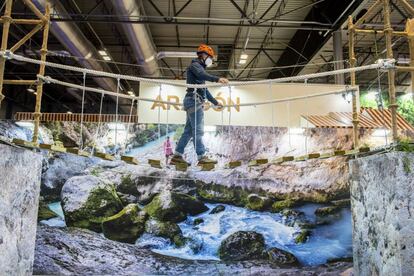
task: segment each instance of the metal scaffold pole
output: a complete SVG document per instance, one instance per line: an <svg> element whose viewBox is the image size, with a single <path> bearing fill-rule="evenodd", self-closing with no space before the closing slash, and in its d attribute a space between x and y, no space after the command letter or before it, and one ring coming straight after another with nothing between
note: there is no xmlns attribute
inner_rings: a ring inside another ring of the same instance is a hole
<svg viewBox="0 0 414 276"><path fill-rule="evenodd" d="M353 135L354 149L358 148L359 144L359 112L358 108L357 101L359 101L359 93L355 91L352 95L352 111ZM355 67L356 63L356 59L354 50L355 36L355 32L352 15L348 17L349 46L349 60L351 68ZM351 86L356 86L356 75L355 71L350 73L351 81Z"/></svg>
<svg viewBox="0 0 414 276"><path fill-rule="evenodd" d="M12 4L12 0L6 0L6 3L4 15L2 17L3 28L1 45L0 47L0 51L4 51L7 50L8 42L8 38L10 26L12 20L11 16ZM4 57L0 57L0 107L1 109L1 104L4 97L3 92L2 94L3 88L4 72L5 68L5 64L6 58Z"/></svg>
<svg viewBox="0 0 414 276"><path fill-rule="evenodd" d="M391 69L392 70L388 70L389 95L389 100L390 102L389 107L391 111L391 115L392 131L393 142L397 142L398 138L397 125L397 112L398 104L396 103L395 86L395 70ZM387 58L391 59L393 58L392 41L393 29L391 25L390 14L390 5L389 0L383 0L383 8L384 26L384 30L386 45Z"/></svg>

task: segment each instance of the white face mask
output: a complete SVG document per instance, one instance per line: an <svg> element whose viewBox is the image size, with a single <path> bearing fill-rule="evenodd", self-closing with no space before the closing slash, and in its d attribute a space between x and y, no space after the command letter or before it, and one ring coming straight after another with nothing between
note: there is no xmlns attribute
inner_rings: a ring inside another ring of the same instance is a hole
<svg viewBox="0 0 414 276"><path fill-rule="evenodd" d="M207 57L204 62L205 62L206 67L210 67L213 63L213 61L211 57Z"/></svg>

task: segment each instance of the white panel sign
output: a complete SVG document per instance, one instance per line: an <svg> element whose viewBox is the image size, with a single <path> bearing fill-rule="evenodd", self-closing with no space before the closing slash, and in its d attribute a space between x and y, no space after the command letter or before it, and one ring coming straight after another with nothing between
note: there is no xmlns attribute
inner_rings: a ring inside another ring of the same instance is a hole
<svg viewBox="0 0 414 276"><path fill-rule="evenodd" d="M339 91L345 89L344 85L305 84L290 84L265 84L231 87L231 99L228 87L214 88L209 89L213 96L220 102L224 104L236 104L237 106L220 111L210 106L206 106L205 119L205 125L224 125L229 124L243 126L258 126L299 127L301 124L301 115L326 115L330 112L351 112L352 108L350 100L345 98L341 95L330 95L306 99L296 100L287 102L247 107L238 105L248 103L315 94L332 91ZM186 119L185 111L179 109L180 107L159 103L144 102L142 100L139 104L139 123L155 123L184 124ZM182 103L186 93L186 88L169 85L162 85L160 90L160 85L145 83L140 83L140 96L142 97Z"/></svg>

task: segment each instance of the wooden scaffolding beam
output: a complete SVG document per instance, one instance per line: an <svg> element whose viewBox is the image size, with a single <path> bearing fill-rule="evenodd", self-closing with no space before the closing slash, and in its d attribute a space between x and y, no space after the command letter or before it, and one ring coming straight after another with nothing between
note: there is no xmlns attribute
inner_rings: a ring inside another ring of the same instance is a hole
<svg viewBox="0 0 414 276"><path fill-rule="evenodd" d="M12 6L13 0L6 0L5 12L0 21L3 25L2 41L1 42L0 51L5 51L7 50L14 52L31 38L35 34L43 28L43 39L40 52L41 54L41 61L46 61L47 50L47 46L50 24L50 4L48 0L46 0L45 11L45 15L35 6L31 0L21 0L37 17L37 19L13 19L11 16ZM35 80L4 80L5 63L6 58L2 56L0 58L0 109L3 98L4 100L3 89L3 84L14 85L37 85L35 110L33 116L35 121L33 137L33 143L37 143L39 132L39 121L41 114L41 103L43 91L43 82ZM35 25L33 29L8 50L8 41L10 25L11 23L18 24ZM45 70L45 65L41 63L38 75L44 76Z"/></svg>

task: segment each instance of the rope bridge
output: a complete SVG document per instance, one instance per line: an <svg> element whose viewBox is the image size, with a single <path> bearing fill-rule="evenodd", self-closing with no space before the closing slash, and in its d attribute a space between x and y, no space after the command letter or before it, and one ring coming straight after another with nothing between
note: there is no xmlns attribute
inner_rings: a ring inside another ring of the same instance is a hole
<svg viewBox="0 0 414 276"><path fill-rule="evenodd" d="M67 152L83 156L95 156L107 160L115 161L115 156L99 152L92 148L91 152L84 151L82 137L83 122L98 122L96 137L99 135L100 125L105 122L123 122L129 124L126 132L125 147L127 142L130 125L138 121L138 117L132 113L135 102L138 115L138 101L153 102L181 106L181 103L139 97L120 93L120 80L125 80L157 84L161 95L162 85L169 85L188 88L228 87L231 99L231 90L233 86L244 86L262 84L268 84L270 93L273 83L297 82L302 81L306 84L309 79L368 70L388 70L394 68L395 60L379 60L373 64L363 66L318 73L274 79L251 81L234 81L227 84L212 83L208 84L191 84L179 83L166 80L144 78L99 71L33 59L18 55L10 51L4 51L0 53L5 58L66 70L83 73L83 85L79 85L61 81L47 76L37 75L38 81L44 84L52 83L77 89L82 92L82 112L78 114L41 113L37 114L31 113L16 113L16 119L25 120L35 120L35 134L32 142L16 139L12 140L14 144L30 148L37 148L59 152ZM50 145L37 143L37 135L40 121L65 121L65 120L81 122L81 128L79 148L65 148L60 144ZM323 159L336 156L354 156L371 151L366 147L358 148L348 151L339 150L322 153L309 153L306 144L306 154L301 156L280 156L273 160L266 158L252 160L248 162L248 166L258 166L270 163L278 164L295 161L299 162L319 158ZM345 89L314 94L280 99L271 99L266 101L245 103L238 106L256 106L287 102L298 100L337 94L351 94L355 97L359 87L353 86ZM116 92L85 86L87 75L115 78L118 84ZM101 105L99 114L84 114L84 108L85 92L92 92L101 94ZM116 114L102 114L102 102L105 95L116 97ZM118 106L119 98L125 98L131 100L130 115L118 115ZM120 159L127 163L139 165L137 160L131 156L120 156ZM147 165L157 168L162 168L160 160L150 159ZM225 166L230 169L240 166L242 162L235 159ZM208 171L214 169L214 164L201 165L201 170ZM176 170L186 171L188 165L181 164L176 166ZM115 129L115 144L117 144L118 129ZM228 119L231 126L231 108ZM222 107L232 107L235 105L231 104ZM160 108L157 117L160 119ZM194 103L197 107L196 97Z"/></svg>

